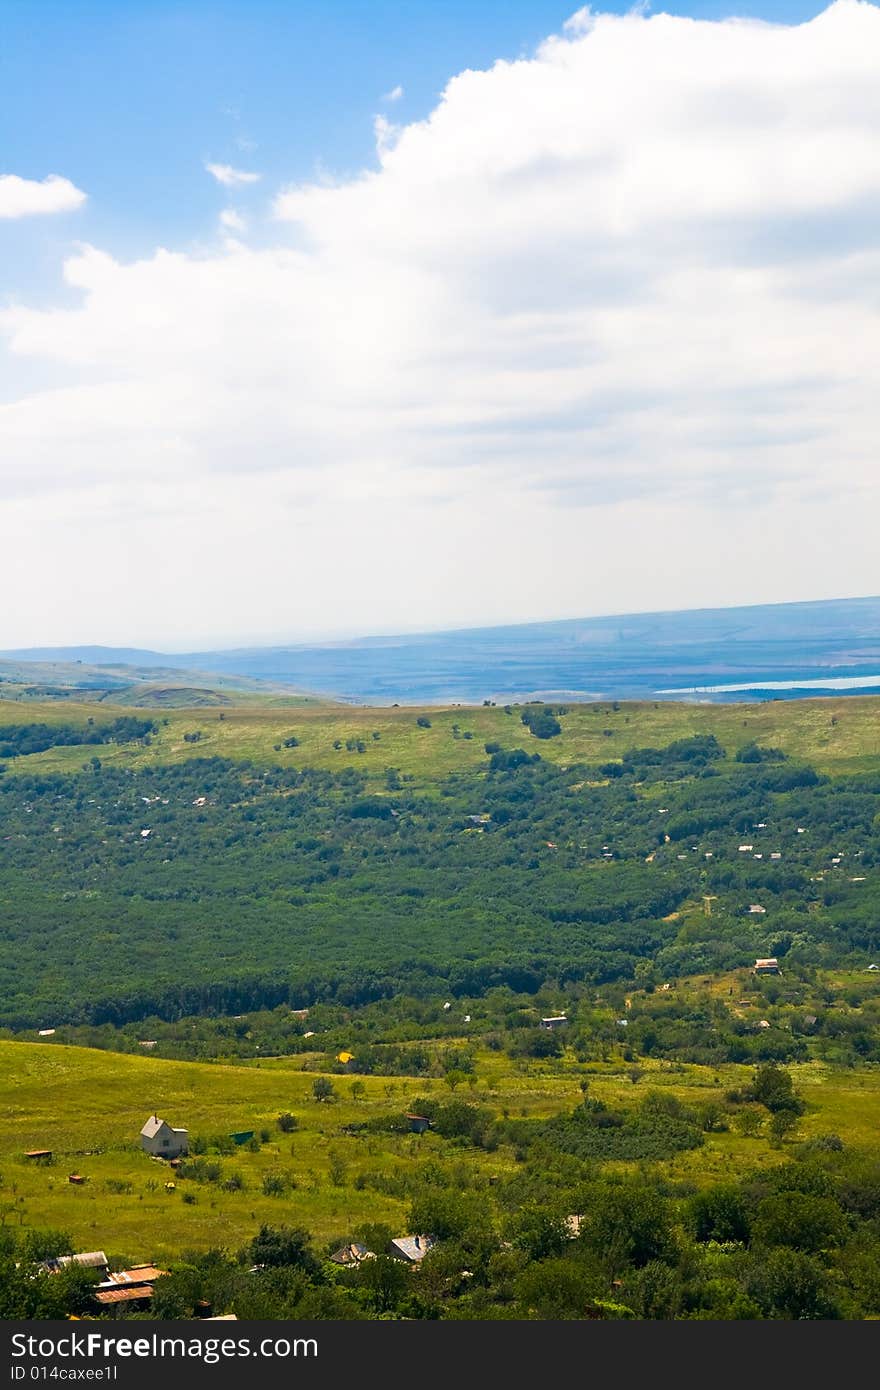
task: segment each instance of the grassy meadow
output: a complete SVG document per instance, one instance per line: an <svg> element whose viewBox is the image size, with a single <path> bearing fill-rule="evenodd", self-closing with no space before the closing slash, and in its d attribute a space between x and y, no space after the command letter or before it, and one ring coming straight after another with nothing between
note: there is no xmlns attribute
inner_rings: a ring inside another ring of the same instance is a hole
<svg viewBox="0 0 880 1390"><path fill-rule="evenodd" d="M437 1135L349 1134L346 1127L380 1115L400 1114L416 1096L450 1097L448 1086L440 1079L332 1076L337 1098L317 1103L311 1090L317 1073L303 1070L307 1056L236 1065L187 1063L46 1044L0 1041L0 1221L18 1232L45 1227L69 1232L76 1248L103 1248L117 1261L170 1260L188 1249L239 1248L265 1223L292 1222L310 1229L319 1243L345 1239L360 1223L381 1222L404 1231L407 1204L370 1184L370 1175L400 1173L434 1161L453 1174L457 1163L465 1163L473 1184L516 1170L515 1155L506 1145L491 1153L470 1147L465 1153ZM457 1095L513 1117L539 1118L570 1110L581 1100L580 1081L589 1078L591 1096L618 1105L635 1105L650 1087L673 1093L686 1104L722 1098L726 1090L746 1083L751 1069L732 1065L715 1068L646 1061L637 1085L621 1062L578 1064L569 1051L557 1061L514 1063L503 1054L479 1051L476 1060L476 1086L463 1085ZM807 1108L790 1140L775 1147L764 1132L748 1139L732 1131L707 1133L705 1145L652 1166L658 1177L702 1185L739 1177L759 1165L782 1162L798 1141L833 1131L854 1148L870 1147L880 1127L880 1067L840 1070L813 1061L790 1068ZM266 1128L272 1137L254 1153L243 1147L219 1159L224 1177L235 1172L244 1180L241 1191L185 1180L140 1150L138 1132L154 1108L171 1123L188 1127L191 1138ZM274 1172L289 1176L296 1185L280 1197L263 1194L263 1178ZM24 1159L25 1150L52 1148L50 1165ZM281 1133L276 1119L288 1110L299 1122L293 1133ZM69 1172L85 1176L82 1187L68 1183ZM352 1081L360 1082L362 1093L352 1097Z"/></svg>
<svg viewBox="0 0 880 1390"><path fill-rule="evenodd" d="M485 742L496 741L507 747L524 746L559 764L614 759L633 746L659 747L696 734L713 734L730 754L751 740L780 748L791 758L810 762L820 772L836 775L880 770L880 697L851 697L725 705L652 702L568 705L561 736L548 740L533 739L521 724L517 709L506 715L504 707L361 707L237 695L235 704L224 708L144 709L160 726L150 745L102 745L98 751L103 764L136 767L184 761L196 755L252 760L284 767L356 768L377 780L392 766L422 784L485 764ZM26 709L10 708L9 720L58 724L110 719L123 708L109 703L28 702ZM77 771L92 750L68 745L8 762L8 774ZM346 740L362 741L364 752L346 749ZM196 744L185 741L184 734L201 733ZM284 747L285 738L297 737L298 747ZM419 716L429 719L430 729L417 726Z"/></svg>

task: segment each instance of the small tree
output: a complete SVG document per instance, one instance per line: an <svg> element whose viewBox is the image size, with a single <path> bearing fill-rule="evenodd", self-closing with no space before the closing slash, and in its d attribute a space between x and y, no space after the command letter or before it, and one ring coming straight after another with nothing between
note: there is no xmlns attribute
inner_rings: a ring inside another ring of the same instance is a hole
<svg viewBox="0 0 880 1390"><path fill-rule="evenodd" d="M781 1144L787 1135L795 1129L797 1124L796 1115L790 1110L779 1110L772 1114L770 1124L770 1134L774 1144Z"/></svg>
<svg viewBox="0 0 880 1390"><path fill-rule="evenodd" d="M297 1119L291 1112L285 1112L278 1116L277 1124L280 1131L284 1133L289 1133L297 1128Z"/></svg>
<svg viewBox="0 0 880 1390"><path fill-rule="evenodd" d="M742 1136L752 1138L757 1137L763 1126L764 1121L760 1112L751 1108L745 1108L737 1114L734 1121L735 1128Z"/></svg>
<svg viewBox="0 0 880 1390"><path fill-rule="evenodd" d="M335 1095L335 1089L331 1080L326 1077L320 1076L315 1079L312 1088L314 1098L318 1103L332 1099Z"/></svg>

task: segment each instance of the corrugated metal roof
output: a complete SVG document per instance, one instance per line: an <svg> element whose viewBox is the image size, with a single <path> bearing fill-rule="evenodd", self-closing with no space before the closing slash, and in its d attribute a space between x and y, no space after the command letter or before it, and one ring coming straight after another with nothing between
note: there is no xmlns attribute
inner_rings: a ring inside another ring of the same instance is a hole
<svg viewBox="0 0 880 1390"><path fill-rule="evenodd" d="M153 1288L149 1284L136 1287L118 1288L99 1291L95 1294L96 1300L102 1304L112 1304L137 1300L149 1300L153 1294Z"/></svg>
<svg viewBox="0 0 880 1390"><path fill-rule="evenodd" d="M61 1267L72 1263L87 1268L107 1268L108 1262L105 1252L100 1251L84 1252L59 1256L55 1262Z"/></svg>

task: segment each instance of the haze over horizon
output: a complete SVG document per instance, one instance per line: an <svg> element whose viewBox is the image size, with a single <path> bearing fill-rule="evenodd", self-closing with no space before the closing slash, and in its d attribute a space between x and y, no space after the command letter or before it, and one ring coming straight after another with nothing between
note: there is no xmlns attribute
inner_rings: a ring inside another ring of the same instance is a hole
<svg viewBox="0 0 880 1390"><path fill-rule="evenodd" d="M3 162L0 168L0 458L8 603L0 627L3 649L94 642L174 651L441 631L568 618L800 601L879 592L880 482L877 477L880 221L879 6L842 0L826 9L756 0L750 17L728 18L719 4L683 4L672 14L576 11L542 0L418 7L377 0L367 33L351 0L326 7L184 3L119 8L105 0L11 4L4 7Z"/></svg>

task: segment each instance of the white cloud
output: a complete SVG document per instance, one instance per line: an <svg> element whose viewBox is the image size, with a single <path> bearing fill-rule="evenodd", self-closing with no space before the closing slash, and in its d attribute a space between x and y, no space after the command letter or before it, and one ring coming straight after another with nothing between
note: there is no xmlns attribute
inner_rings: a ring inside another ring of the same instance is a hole
<svg viewBox="0 0 880 1390"><path fill-rule="evenodd" d="M74 210L85 204L87 195L66 178L51 174L41 181L26 179L13 174L0 175L0 219L15 219L35 215L53 214Z"/></svg>
<svg viewBox="0 0 880 1390"><path fill-rule="evenodd" d="M396 102L402 99L404 95L404 90L403 86L398 84L390 90L382 95L381 101L388 103Z"/></svg>
<svg viewBox="0 0 880 1390"><path fill-rule="evenodd" d="M60 574L75 569L76 587L36 574L0 645L81 634L92 597L105 640L272 638L323 629L378 629L877 591L880 304L879 8L843 0L806 25L587 14L529 58L455 76L427 120L399 127L377 122L378 166L350 178L292 186L276 197L274 243L195 254L164 249L131 264L87 246L65 264L68 293L56 308L10 307L0 317L11 354L29 360L29 382L46 362L46 384L0 405L0 468L17 512L7 562L27 565L26 537L38 525ZM121 578L116 599L106 591L107 562Z"/></svg>
<svg viewBox="0 0 880 1390"><path fill-rule="evenodd" d="M235 233L244 233L247 229L247 221L239 212L234 209L228 208L221 211L219 219L222 228L227 231Z"/></svg>
<svg viewBox="0 0 880 1390"><path fill-rule="evenodd" d="M262 177L260 173L238 169L230 165L213 163L205 163L205 169L210 174L222 185L226 187L236 187L256 183Z"/></svg>

